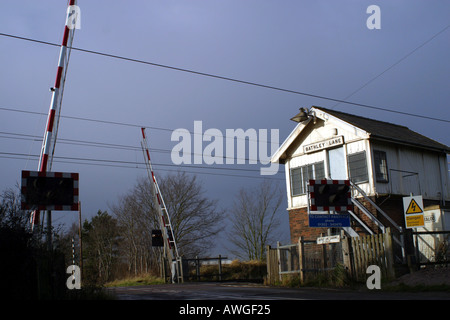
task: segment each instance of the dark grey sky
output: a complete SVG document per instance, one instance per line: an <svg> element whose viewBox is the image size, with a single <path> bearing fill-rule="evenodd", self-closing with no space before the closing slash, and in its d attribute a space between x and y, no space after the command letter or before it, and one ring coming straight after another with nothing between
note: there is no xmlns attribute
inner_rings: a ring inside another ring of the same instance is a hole
<svg viewBox="0 0 450 320"><path fill-rule="evenodd" d="M107 53L336 99L343 99L388 68L393 67L346 100L387 109L450 120L450 66L449 62L450 46L450 0L364 1L360 0L284 1L259 0L201 1L86 1L80 0L82 29L76 31L74 47ZM215 127L225 134L225 129L279 129L281 144L296 124L289 120L302 107L316 105L403 125L450 146L449 123L374 110L342 103L233 82L76 51L72 50L61 115L146 126L151 149L171 150L177 143L170 140L171 131L178 128L193 130L194 121L203 120L203 130ZM55 79L59 48L0 36L0 132L1 190L19 183L21 169L37 170L38 162L35 157L8 155L4 153L39 155L47 115L6 111L10 109L47 113L51 96L49 90ZM133 164L144 160L139 148L140 132L138 127L62 118L55 157L124 161L128 163L112 163L55 159L53 171L80 172L80 195L84 217L90 216L114 203L115 197L128 191L138 178L147 175L142 165ZM0 2L0 32L61 44L67 1L22 1ZM209 197L219 199L222 208L229 208L238 189L259 183L259 165L247 164L238 168L250 171L231 171L238 166L222 165L221 170L181 168L190 172L197 172ZM370 4L381 8L381 30L369 30L365 24L369 16L365 11ZM137 149L122 149L69 144L62 138L132 146ZM151 152L154 163L172 165L169 153L156 150ZM54 213L55 223L76 221L74 212ZM160 176L178 168L155 165L155 173ZM277 177L284 188L284 174L281 166ZM23 140L21 134L37 136L37 141ZM284 230L288 230L284 204L282 210ZM255 178L242 178L234 175L251 176Z"/></svg>

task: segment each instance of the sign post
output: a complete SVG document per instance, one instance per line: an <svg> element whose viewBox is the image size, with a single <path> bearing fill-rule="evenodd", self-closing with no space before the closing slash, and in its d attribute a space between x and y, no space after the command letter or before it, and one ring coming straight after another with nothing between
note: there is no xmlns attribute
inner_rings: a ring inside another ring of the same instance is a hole
<svg viewBox="0 0 450 320"><path fill-rule="evenodd" d="M403 197L403 203L405 219L405 224L408 229L420 227L424 227L425 223L424 222L423 199L421 195L419 196L415 196Z"/></svg>
<svg viewBox="0 0 450 320"><path fill-rule="evenodd" d="M309 227L322 228L335 228L350 227L350 218L348 214L309 214L308 218L309 220Z"/></svg>

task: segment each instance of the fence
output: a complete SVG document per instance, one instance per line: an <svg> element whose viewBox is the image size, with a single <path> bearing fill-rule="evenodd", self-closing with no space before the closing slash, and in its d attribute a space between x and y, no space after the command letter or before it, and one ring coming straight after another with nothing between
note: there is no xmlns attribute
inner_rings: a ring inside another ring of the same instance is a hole
<svg viewBox="0 0 450 320"><path fill-rule="evenodd" d="M359 280L367 278L366 270L369 265L375 265L379 266L384 276L388 278L394 278L394 261L392 241L392 236L388 227L385 233L381 234L376 234L360 237L345 238L349 246L348 251L350 255L350 265L347 265L353 277Z"/></svg>
<svg viewBox="0 0 450 320"><path fill-rule="evenodd" d="M368 266L374 264L379 266L385 277L389 278L394 277L394 264L392 240L392 236L389 227L384 234L379 234L352 238L345 236L343 231L339 237L334 237L340 242L319 244L314 240L306 240L301 236L296 244L282 246L278 244L276 248L267 247L267 283L272 284L282 280L283 275L292 274L298 274L302 283L310 277L322 273L328 273L339 265L343 265L348 272L349 276L355 279L366 279L367 276L366 271Z"/></svg>
<svg viewBox="0 0 450 320"><path fill-rule="evenodd" d="M415 263L417 267L424 265L450 265L450 231L416 231L412 233L414 237L415 257Z"/></svg>
<svg viewBox="0 0 450 320"><path fill-rule="evenodd" d="M332 270L339 264L343 264L344 258L342 252L342 243L336 243L319 244L314 240L306 240L301 236L297 243L283 246L278 243L276 248L267 247L267 283L272 284L282 280L283 275L296 274L300 275L300 281L304 282L310 275L313 276L322 273L326 273Z"/></svg>
<svg viewBox="0 0 450 320"><path fill-rule="evenodd" d="M178 282L191 281L195 280L200 281L203 279L222 281L223 272L222 267L223 262L229 258L223 257L220 255L215 258L201 258L197 257L193 259L179 258L178 262L178 270L180 270L180 274L178 277ZM209 263L209 265L212 265L215 270L206 274L205 273L201 274L200 270L202 263L207 261L208 262L213 262L217 261L217 263Z"/></svg>
<svg viewBox="0 0 450 320"><path fill-rule="evenodd" d="M172 274L172 269L169 262L166 258L162 258L163 263L161 265L161 277L164 278L166 283L174 282L181 283L194 280L200 281L202 277L204 280L206 277L210 279L216 278L220 281L222 277L222 261L227 259L229 259L220 255L216 258L199 258L189 259L181 257L177 258L178 259L171 262L176 265L176 269L175 274ZM210 273L206 275L205 274L201 275L200 270L203 261L213 261L217 259L217 267L215 268L217 272Z"/></svg>

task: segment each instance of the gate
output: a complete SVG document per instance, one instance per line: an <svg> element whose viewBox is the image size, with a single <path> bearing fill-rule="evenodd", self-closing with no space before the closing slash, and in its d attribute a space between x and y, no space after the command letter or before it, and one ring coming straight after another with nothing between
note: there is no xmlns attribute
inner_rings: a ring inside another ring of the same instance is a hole
<svg viewBox="0 0 450 320"><path fill-rule="evenodd" d="M347 240L351 249L350 256L351 254L349 269L353 277L357 280L362 280L367 278L367 274L366 271L368 266L375 265L379 266L384 277L392 279L395 276L394 271L394 259L392 243L392 236L388 227L385 234L375 234L366 236L347 238Z"/></svg>
<svg viewBox="0 0 450 320"><path fill-rule="evenodd" d="M194 259L189 259L181 257L178 258L177 263L179 264L178 269L180 271L180 275L178 275L178 282L193 281L199 281L207 279L211 281L214 280L221 281L224 274L222 266L225 260L227 262L229 258L218 255L218 257L199 258L197 255ZM204 273L202 274L200 269L203 264L210 265L213 267L214 271L207 274Z"/></svg>
<svg viewBox="0 0 450 320"><path fill-rule="evenodd" d="M282 245L278 243L276 248L267 247L267 280L268 284L274 284L282 279L283 275L299 275L302 283L310 276L315 276L319 274L326 274L334 269L337 265L345 263L342 252L342 243L317 244L317 240L306 240L301 236L296 244Z"/></svg>
<svg viewBox="0 0 450 320"><path fill-rule="evenodd" d="M391 233L390 228L386 228L385 234L378 234L361 237L348 237L342 232L337 243L331 243L319 244L314 240L306 240L301 236L297 243L283 246L278 244L276 248L267 247L267 284L274 284L282 280L283 275L298 275L302 283L310 277L320 274L328 274L337 267L341 266L345 267L347 273L352 279L359 280L367 278L366 270L369 265L378 265L386 278L394 278L394 259Z"/></svg>

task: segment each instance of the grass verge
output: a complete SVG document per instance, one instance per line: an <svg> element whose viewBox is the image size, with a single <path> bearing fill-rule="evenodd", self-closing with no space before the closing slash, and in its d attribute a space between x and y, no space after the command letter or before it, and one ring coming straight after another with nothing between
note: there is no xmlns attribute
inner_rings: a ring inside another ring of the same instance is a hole
<svg viewBox="0 0 450 320"><path fill-rule="evenodd" d="M116 287L133 286L146 285L150 285L165 284L164 279L155 276L149 275L141 275L143 276L139 276L131 278L121 279L112 281L105 284L105 287Z"/></svg>

